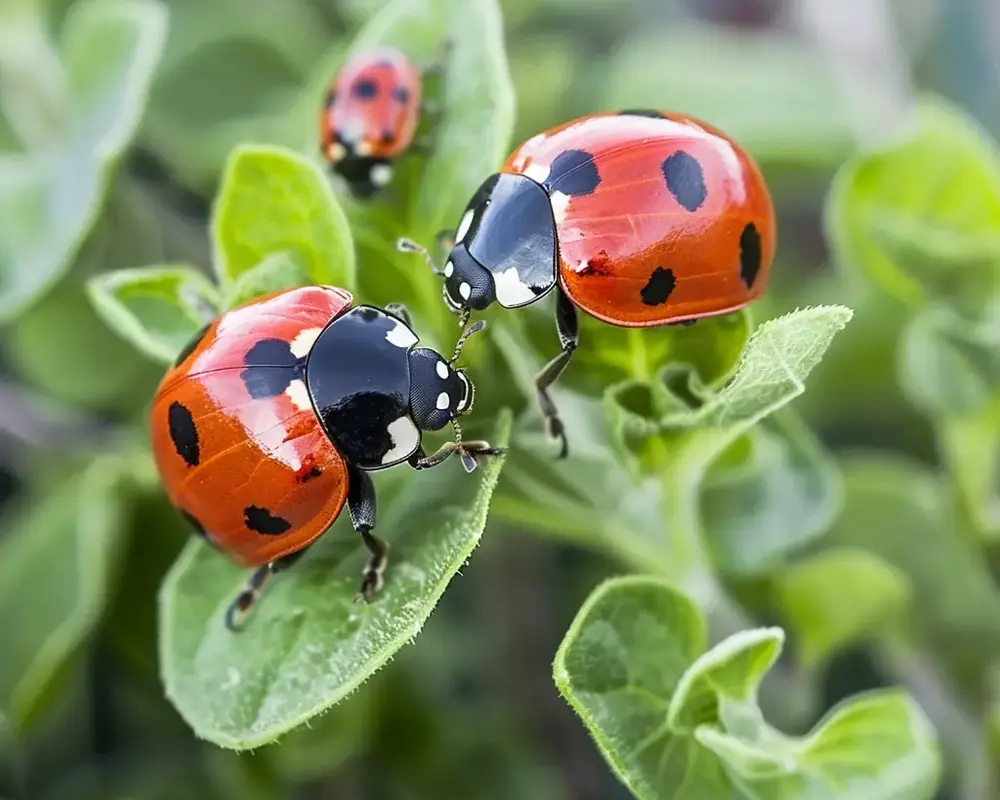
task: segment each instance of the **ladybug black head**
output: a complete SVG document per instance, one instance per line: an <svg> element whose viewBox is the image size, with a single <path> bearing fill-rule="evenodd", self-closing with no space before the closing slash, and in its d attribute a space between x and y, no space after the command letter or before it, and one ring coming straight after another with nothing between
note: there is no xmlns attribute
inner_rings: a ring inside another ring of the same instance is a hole
<svg viewBox="0 0 1000 800"><path fill-rule="evenodd" d="M392 178L393 172L390 159L370 155L371 147L363 138L353 138L337 131L334 135L334 140L327 149L327 157L334 171L342 177L355 197L366 199L377 193L389 183Z"/></svg>
<svg viewBox="0 0 1000 800"><path fill-rule="evenodd" d="M474 386L464 369L456 369L437 352L428 348L415 348L410 353L409 359L411 380L410 387L410 409L415 423L421 430L439 430L454 418L467 413L471 410L474 398Z"/></svg>
<svg viewBox="0 0 1000 800"><path fill-rule="evenodd" d="M449 308L457 313L466 308L482 310L490 306L496 299L493 275L471 256L464 244L459 244L453 249L443 270L445 280L442 289L444 299Z"/></svg>

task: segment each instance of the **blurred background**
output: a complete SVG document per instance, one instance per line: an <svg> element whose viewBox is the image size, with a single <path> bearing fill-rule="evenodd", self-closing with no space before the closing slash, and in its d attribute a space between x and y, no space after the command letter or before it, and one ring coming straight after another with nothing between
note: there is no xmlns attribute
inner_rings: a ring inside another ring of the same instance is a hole
<svg viewBox="0 0 1000 800"><path fill-rule="evenodd" d="M0 798L74 798L568 798L628 798L551 682L551 658L580 604L599 580L622 569L607 557L494 517L473 560L451 586L422 634L356 695L277 745L239 756L197 741L163 695L156 659L156 591L188 533L157 492L127 494L82 520L81 500L117 492L80 473L94 458L142 442L145 407L162 371L97 319L83 288L88 277L117 268L180 262L211 264L206 222L226 156L241 141L273 141L275 126L381 3L361 0L169 0L169 30L159 64L133 63L135 81L151 80L147 104L127 110L114 147L121 159L67 152L38 179L18 156L48 135L65 109L50 107L53 47L72 0L0 0L0 621ZM906 311L876 293L854 291L832 264L823 227L825 197L837 168L864 142L893 132L918 91L942 94L1000 137L1000 4L986 0L501 0L517 111L514 143L569 117L604 108L659 106L699 116L729 132L758 159L775 193L781 239L773 286L755 314L758 320L804 305L844 301L858 312L794 406L825 449L838 458L870 447L938 469L941 462L935 423L902 389L894 364ZM957 557L913 565L889 545L878 550L933 599L918 614L934 623L910 658L891 657L861 641L840 645L810 672L815 697L785 721L805 731L832 702L865 688L905 682L947 738L948 776L940 798L994 798L1000 727L991 728L993 666L1000 641L997 551L986 523ZM92 569L83 569L71 543L112 522L123 530ZM735 587L763 622L780 617L765 575ZM853 506L850 481L836 528L878 515L877 527L901 531L907 520ZM15 716L7 704L39 656L51 667ZM102 69L100 47L66 56L95 77ZM983 439L980 457L991 464L995 443ZM5 538L27 528L32 534L5 548Z"/></svg>

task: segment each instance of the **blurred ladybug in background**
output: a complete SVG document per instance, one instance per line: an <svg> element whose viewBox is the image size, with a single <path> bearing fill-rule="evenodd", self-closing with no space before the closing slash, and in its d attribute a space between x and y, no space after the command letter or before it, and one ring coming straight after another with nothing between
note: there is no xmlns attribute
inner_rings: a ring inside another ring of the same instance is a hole
<svg viewBox="0 0 1000 800"><path fill-rule="evenodd" d="M353 525L371 554L363 573L360 596L367 599L381 588L388 546L372 532L376 523L376 496L369 472L405 463L418 470L437 466L457 451L469 472L486 457L503 453L484 441L463 442L457 418L471 409L475 388L464 370L453 368L466 338L483 326L475 325L462 334L451 360L420 346L403 306L352 308L352 295L331 286L310 286L267 295L230 310L195 337L161 381L151 408L151 434L154 458L170 501L207 541L225 551L243 566L257 568L226 614L226 624L233 630L252 605L268 577L292 564L336 520L346 501ZM421 431L441 429L451 421L456 437L428 457L421 446Z"/></svg>
<svg viewBox="0 0 1000 800"><path fill-rule="evenodd" d="M698 318L735 312L761 295L768 282L775 250L776 226L771 196L762 175L749 154L719 130L689 116L657 111L620 111L586 115L540 133L521 144L497 172L483 181L460 219L445 267L437 271L424 247L402 238L399 249L420 253L444 279L443 300L466 322L471 311L485 309L495 302L506 309L526 306L556 289L556 324L562 351L537 374L535 382L548 433L561 440L560 458L568 454L566 435L547 390L567 366L579 340L577 308L614 326L637 327L694 323Z"/></svg>
<svg viewBox="0 0 1000 800"><path fill-rule="evenodd" d="M351 58L337 76L325 102L320 121L320 142L324 155L336 173L343 177L352 193L358 198L370 198L389 183L392 177L392 162L411 147L422 107L422 72L401 52L391 47L378 47Z"/></svg>

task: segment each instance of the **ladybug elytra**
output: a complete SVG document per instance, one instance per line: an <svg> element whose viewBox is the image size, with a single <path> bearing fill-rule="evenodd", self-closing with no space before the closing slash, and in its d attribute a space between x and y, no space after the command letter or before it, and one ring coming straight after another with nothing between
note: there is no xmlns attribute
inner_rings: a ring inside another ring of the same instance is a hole
<svg viewBox="0 0 1000 800"><path fill-rule="evenodd" d="M486 457L504 452L484 441L462 441L456 418L471 410L475 389L464 369L454 367L466 338L483 326L476 324L463 333L450 360L419 344L404 307L356 306L349 292L330 286L309 286L265 295L224 313L192 341L161 381L151 408L152 451L170 501L208 542L224 551L242 566L256 568L226 614L226 624L234 630L253 604L269 575L289 567L337 518L346 502L353 525L370 553L359 595L367 599L381 588L388 547L375 533L377 498L369 472L405 463L418 470L437 466L457 451L469 472ZM421 446L421 432L440 429L451 422L456 436L428 457Z"/></svg>
<svg viewBox="0 0 1000 800"><path fill-rule="evenodd" d="M561 440L561 458L567 454L566 435L548 390L567 366L579 340L577 309L614 326L637 327L692 323L699 318L735 312L760 296L768 283L776 244L776 224L771 197L761 172L749 154L723 132L690 116L653 110L603 112L574 119L529 138L475 191L458 224L444 269L437 270L424 248L405 238L398 242L400 250L420 253L443 279L444 302L465 321L470 313L497 304L507 309L525 306L556 290L556 325L562 351L535 376L538 399L550 435Z"/></svg>

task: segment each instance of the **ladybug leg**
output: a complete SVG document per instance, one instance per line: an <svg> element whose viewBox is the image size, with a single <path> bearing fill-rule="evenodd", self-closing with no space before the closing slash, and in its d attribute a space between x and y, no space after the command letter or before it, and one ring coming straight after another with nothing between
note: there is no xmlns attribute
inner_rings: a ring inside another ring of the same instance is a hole
<svg viewBox="0 0 1000 800"><path fill-rule="evenodd" d="M362 580L357 599L367 601L382 588L384 572L388 563L388 544L371 532L375 528L377 504L374 485L368 473L356 467L349 467L349 478L348 508L352 524L355 530L361 537L370 554L369 559L363 571Z"/></svg>
<svg viewBox="0 0 1000 800"><path fill-rule="evenodd" d="M569 364L572 354L578 345L579 337L579 325L576 309L565 293L559 287L556 303L556 325L562 351L549 362L534 378L540 408L544 417L547 432L550 437L559 439L561 443L559 458L565 458L568 453L568 442L563 425L558 415L558 411L547 390L554 383Z"/></svg>
<svg viewBox="0 0 1000 800"><path fill-rule="evenodd" d="M428 457L421 447L409 459L410 466L417 470L430 469L442 463L455 453L459 453L462 459L463 466L468 473L473 472L477 466L481 465L488 456L502 456L505 452L504 448L494 447L486 440L474 440L472 441L451 441L446 443Z"/></svg>
<svg viewBox="0 0 1000 800"><path fill-rule="evenodd" d="M227 609L225 617L225 623L227 628L234 632L242 631L243 624L254 606L259 599L264 587L271 575L284 571L293 565L308 550L308 546L258 568L250 575L244 588Z"/></svg>
<svg viewBox="0 0 1000 800"><path fill-rule="evenodd" d="M412 317L408 309L404 304L398 303L391 303L386 305L385 310L388 314L395 316L405 323L408 327L413 328Z"/></svg>

